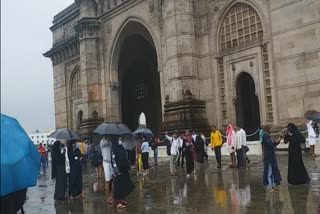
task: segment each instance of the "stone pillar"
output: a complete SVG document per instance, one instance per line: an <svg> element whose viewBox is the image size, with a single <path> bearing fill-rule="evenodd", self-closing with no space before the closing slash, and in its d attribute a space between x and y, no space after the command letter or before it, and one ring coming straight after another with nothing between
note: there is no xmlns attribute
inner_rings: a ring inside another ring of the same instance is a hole
<svg viewBox="0 0 320 214"><path fill-rule="evenodd" d="M81 107L83 112L83 119L80 124L80 131L79 131L82 136L89 137L94 129L103 121L102 116L102 110L101 79L100 77L101 73L100 57L99 50L101 46L100 43L100 22L94 17L96 8L95 2L90 0L80 0L81 18L75 28L79 34L80 46L80 64L81 76L82 98L82 103Z"/></svg>
<svg viewBox="0 0 320 214"><path fill-rule="evenodd" d="M199 75L197 69L198 60L196 54L195 25L193 5L193 0L166 0L164 7L164 21L166 52L166 57L164 71L166 86L165 94L166 98L166 103L164 107L164 129L171 129L175 128L182 129L188 128L192 129L203 130L207 129L208 125L207 119L205 119L205 102L199 100Z"/></svg>

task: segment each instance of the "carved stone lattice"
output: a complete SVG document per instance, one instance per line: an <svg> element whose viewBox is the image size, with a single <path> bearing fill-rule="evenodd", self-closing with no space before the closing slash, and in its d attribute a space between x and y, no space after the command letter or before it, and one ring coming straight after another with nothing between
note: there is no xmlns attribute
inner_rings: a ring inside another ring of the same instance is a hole
<svg viewBox="0 0 320 214"><path fill-rule="evenodd" d="M219 58L218 60L219 78L220 96L222 115L223 122L227 120L227 107L225 91L225 78L224 71L223 58ZM223 125L225 125L224 123Z"/></svg>
<svg viewBox="0 0 320 214"><path fill-rule="evenodd" d="M71 83L71 99L73 100L80 99L82 97L81 88L81 78L79 70L78 72L77 70L73 77Z"/></svg>
<svg viewBox="0 0 320 214"><path fill-rule="evenodd" d="M259 16L255 10L250 6L246 4L242 3L237 3L232 7L224 18L220 31L220 49L223 50L230 48L263 38L263 29L261 20Z"/></svg>
<svg viewBox="0 0 320 214"><path fill-rule="evenodd" d="M262 46L262 55L263 65L263 69L265 92L266 108L267 116L267 120L270 122L274 121L273 120L273 106L272 99L271 86L270 73L269 64L269 60L267 44L266 44Z"/></svg>

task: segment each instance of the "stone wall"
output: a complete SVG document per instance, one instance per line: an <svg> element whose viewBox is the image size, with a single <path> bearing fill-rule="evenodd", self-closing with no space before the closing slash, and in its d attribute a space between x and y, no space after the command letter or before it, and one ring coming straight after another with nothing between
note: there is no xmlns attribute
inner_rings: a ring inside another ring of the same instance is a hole
<svg viewBox="0 0 320 214"><path fill-rule="evenodd" d="M78 0L56 16L51 28L53 35L53 48L44 55L52 58L55 96L56 124L57 128L67 127L77 129L77 112L83 111L83 126L87 127L102 121L121 121L121 109L118 73L119 52L125 38L133 34L140 34L153 46L157 53L158 70L160 74L161 100L163 120L172 123L175 114L177 121L190 118L182 113L182 108L187 108L184 101L187 90L198 103L203 103L195 112L202 126L215 125L222 129L227 122L236 122L236 114L234 102L236 94L235 83L241 72L247 72L253 77L260 106L261 123L268 123L274 126L283 126L290 121L302 124L301 118L305 111L313 109L320 110L320 2L316 0L217 0L213 1L205 0L128 0L122 1L96 0ZM232 6L238 3L244 3L253 8L261 19L263 30L263 38L226 50L221 50L219 34L224 18ZM71 78L77 68L81 73L82 98L76 101L70 100ZM98 118L93 119L93 112L98 112Z"/></svg>
<svg viewBox="0 0 320 214"><path fill-rule="evenodd" d="M302 122L300 118L307 110L315 109L320 111L320 19L320 2L316 0L301 1L278 0L274 0L270 2L270 8L273 44L275 78L275 82L277 94L277 110L279 114L279 125L282 126L291 121Z"/></svg>

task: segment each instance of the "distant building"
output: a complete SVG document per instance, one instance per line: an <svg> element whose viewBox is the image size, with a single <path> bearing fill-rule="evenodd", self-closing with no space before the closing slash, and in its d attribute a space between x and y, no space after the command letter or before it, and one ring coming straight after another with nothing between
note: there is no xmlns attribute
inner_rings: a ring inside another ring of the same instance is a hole
<svg viewBox="0 0 320 214"><path fill-rule="evenodd" d="M54 143L55 139L53 138L48 138L48 136L54 131L45 132L41 132L37 129L35 132L31 133L28 134L30 138L35 145L39 145L40 143L44 144L51 145Z"/></svg>

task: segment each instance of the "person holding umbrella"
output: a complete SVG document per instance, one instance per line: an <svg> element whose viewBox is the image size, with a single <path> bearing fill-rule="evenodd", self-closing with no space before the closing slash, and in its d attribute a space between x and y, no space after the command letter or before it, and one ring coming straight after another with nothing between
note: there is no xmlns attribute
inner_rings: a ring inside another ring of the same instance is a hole
<svg viewBox="0 0 320 214"><path fill-rule="evenodd" d="M111 149L112 145L111 144L111 140L104 137L103 138L100 142L100 145L103 159L102 164L103 162L103 166L105 177L105 186L107 201L108 204L112 204L112 190L113 174L113 170L111 162Z"/></svg>
<svg viewBox="0 0 320 214"><path fill-rule="evenodd" d="M55 141L52 152L52 179L56 178L55 189L54 198L55 202L63 201L65 198L65 193L67 188L66 183L67 185L67 175L66 164L66 160L67 154L66 156L67 151L63 144L59 141Z"/></svg>
<svg viewBox="0 0 320 214"><path fill-rule="evenodd" d="M27 188L37 185L37 180L40 162L40 155L36 147L16 119L10 117L3 114L1 114L1 154L0 159L1 157L1 186L0 190L1 204L1 213L10 214L17 213L20 209L23 214L23 205L26 198Z"/></svg>
<svg viewBox="0 0 320 214"><path fill-rule="evenodd" d="M71 200L75 199L80 197L82 193L82 156L81 152L76 146L76 141L72 139L69 143L68 154L70 162L70 167L69 186L69 196Z"/></svg>
<svg viewBox="0 0 320 214"><path fill-rule="evenodd" d="M149 175L149 160L148 162L149 156L149 149L150 151L149 143L147 138L143 138L143 142L141 148L141 153L143 166L144 172L144 176Z"/></svg>
<svg viewBox="0 0 320 214"><path fill-rule="evenodd" d="M130 164L128 160L126 152L120 141L113 139L112 142L112 149L111 147L112 154L112 158L111 160L114 173L114 177L112 193L113 197L113 202L116 207L117 208L121 209L126 208L127 204L125 200L128 195L132 192L134 188L134 184L132 182L130 178L129 172L130 168Z"/></svg>

